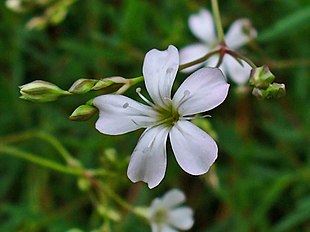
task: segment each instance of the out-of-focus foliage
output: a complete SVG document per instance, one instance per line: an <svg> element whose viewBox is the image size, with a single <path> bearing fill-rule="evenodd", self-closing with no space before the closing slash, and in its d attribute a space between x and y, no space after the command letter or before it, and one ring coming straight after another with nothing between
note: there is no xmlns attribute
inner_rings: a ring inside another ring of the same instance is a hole
<svg viewBox="0 0 310 232"><path fill-rule="evenodd" d="M150 231L149 226L122 207L117 194L126 202L133 205L148 205L152 199L174 187L182 189L187 194L188 203L195 211L195 224L192 231L204 232L245 231L307 231L310 227L310 103L310 50L309 37L310 5L308 0L295 0L271 1L267 0L237 1L219 1L225 29L236 18L248 17L259 32L257 41L250 44L244 51L259 66L267 63L279 83L286 83L287 95L281 99L260 101L249 94L239 96L236 86L232 86L227 101L211 113L212 118L200 120L199 125L216 134L219 147L219 158L210 172L202 177L189 176L178 167L169 147L168 169L164 180L155 190L149 190L145 184L132 184L125 175L129 158L141 131L121 136L105 136L96 131L94 125L96 117L86 122L73 122L67 118L77 107L84 104L95 95L91 93L75 97L63 98L56 102L42 104L26 102L20 99L18 86L39 79L53 83L67 90L75 80L82 78L100 78L118 75L128 78L140 76L144 54L152 48L165 49L170 43L180 48L195 41L187 26L187 17L202 7L211 8L208 1L167 0L162 1L125 0L121 1L79 0L69 6L62 22L48 24L43 30L28 30L26 24L39 12L31 11L16 13L6 8L4 2L0 4L0 192L0 231L21 231L26 232L53 231L132 231L139 232ZM95 181L101 181L96 193L96 185L83 175L58 172L9 155L17 152L22 159L25 151L45 159L67 166L60 155L73 167L83 167L88 170L98 170L103 173ZM177 78L179 84L186 76L180 73ZM134 89L130 89L126 94L136 97ZM73 161L66 156L66 150L73 156Z"/></svg>

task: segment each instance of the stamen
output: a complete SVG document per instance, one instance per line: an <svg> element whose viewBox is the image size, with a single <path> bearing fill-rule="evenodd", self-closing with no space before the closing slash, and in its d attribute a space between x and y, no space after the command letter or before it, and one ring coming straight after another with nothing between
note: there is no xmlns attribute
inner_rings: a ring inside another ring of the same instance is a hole
<svg viewBox="0 0 310 232"><path fill-rule="evenodd" d="M196 116L184 116L179 118L182 119L189 120L200 119L212 117L211 115L202 115L204 116L198 115L194 115Z"/></svg>
<svg viewBox="0 0 310 232"><path fill-rule="evenodd" d="M144 153L148 153L151 149L154 143L155 139L156 136L154 136L146 148L144 148L142 152Z"/></svg>
<svg viewBox="0 0 310 232"><path fill-rule="evenodd" d="M134 107L127 102L125 102L122 106L123 109L128 109L135 110L132 112L135 112L142 116L149 116L145 111L141 110L138 108Z"/></svg>
<svg viewBox="0 0 310 232"><path fill-rule="evenodd" d="M142 100L144 100L146 103L154 108L156 108L156 105L151 102L145 97L141 94L141 88L137 88L136 91L136 92Z"/></svg>
<svg viewBox="0 0 310 232"><path fill-rule="evenodd" d="M166 118L164 119L159 121L153 125L152 126L154 127L167 123L165 122L169 122L173 121L173 117L168 117L170 118Z"/></svg>
<svg viewBox="0 0 310 232"><path fill-rule="evenodd" d="M169 88L172 86L169 84L173 78L174 68L171 68L171 67L166 70L166 77L164 79L164 83L163 88L165 89L160 89L159 90L160 94L161 92L162 94L162 90L164 90L163 93L167 94L168 93L172 91ZM164 96L163 99L167 100L171 100L170 99L168 96Z"/></svg>
<svg viewBox="0 0 310 232"><path fill-rule="evenodd" d="M185 90L182 97L179 101L177 105L177 110L179 107L179 106L187 100L188 100L189 95L190 97L191 92L189 90Z"/></svg>

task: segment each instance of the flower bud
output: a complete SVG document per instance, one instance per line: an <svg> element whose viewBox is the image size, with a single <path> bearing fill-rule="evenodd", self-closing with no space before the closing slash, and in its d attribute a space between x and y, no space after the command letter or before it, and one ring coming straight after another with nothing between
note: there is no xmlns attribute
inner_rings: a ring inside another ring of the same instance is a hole
<svg viewBox="0 0 310 232"><path fill-rule="evenodd" d="M99 80L93 79L80 79L76 81L72 84L72 85L69 90L69 92L76 94L83 94L89 92L92 88L98 81Z"/></svg>
<svg viewBox="0 0 310 232"><path fill-rule="evenodd" d="M76 108L72 114L71 114L69 118L72 120L77 121L84 121L89 119L97 112L97 108L93 106L89 105L80 105L80 106Z"/></svg>
<svg viewBox="0 0 310 232"><path fill-rule="evenodd" d="M127 84L128 80L122 77L116 76L112 77L110 77L99 80L92 88L92 90L100 90L108 87L114 84Z"/></svg>
<svg viewBox="0 0 310 232"><path fill-rule="evenodd" d="M59 88L59 87L52 83L40 80L37 80L21 86L20 87L19 86L21 95L20 98L23 99L35 102L48 102L57 100L59 96L65 95L69 95L70 93Z"/></svg>
<svg viewBox="0 0 310 232"><path fill-rule="evenodd" d="M252 92L253 95L261 99L267 99L278 98L283 97L286 93L285 86L284 84L274 83L272 85L271 83L267 89L264 89L254 88Z"/></svg>
<svg viewBox="0 0 310 232"><path fill-rule="evenodd" d="M249 81L250 85L260 89L264 89L268 88L270 84L274 81L275 77L270 71L268 67L268 66L265 65L257 68L253 69L252 68L250 80Z"/></svg>

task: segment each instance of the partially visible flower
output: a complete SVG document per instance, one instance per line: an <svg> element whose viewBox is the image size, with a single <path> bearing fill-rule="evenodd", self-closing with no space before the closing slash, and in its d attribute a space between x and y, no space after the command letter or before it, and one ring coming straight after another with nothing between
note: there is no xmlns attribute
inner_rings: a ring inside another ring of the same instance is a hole
<svg viewBox="0 0 310 232"><path fill-rule="evenodd" d="M214 22L211 13L205 9L201 9L198 14L191 15L189 18L189 27L192 32L201 42L189 45L180 50L180 63L183 64L193 61L207 54L209 51L217 46L217 40L214 26ZM235 50L241 47L257 36L257 31L252 27L251 22L247 19L237 19L230 27L225 36L225 42L229 48ZM240 85L246 83L250 76L251 67L245 62L241 60L241 65L236 59L230 55L226 54L223 59L220 69L232 79L236 83ZM183 70L185 72L191 72L204 64L212 67L216 66L218 60L218 56L212 56L207 62L192 66Z"/></svg>
<svg viewBox="0 0 310 232"><path fill-rule="evenodd" d="M99 109L99 118L96 124L96 128L101 132L105 134L116 135L122 134L142 128L146 128L132 154L127 173L130 180L134 182L143 181L147 183L150 189L157 186L164 177L167 163L166 150L166 143L169 134L172 149L178 163L184 171L193 175L200 175L206 173L217 158L218 149L214 140L205 132L189 121L196 114L211 110L223 102L227 95L229 87L221 71L216 68L203 68L190 75L181 85L172 98L171 95L172 86L179 67L179 54L177 49L172 45L165 51L159 51L155 49L148 52L145 57L143 67L143 74L146 87L154 103L149 101L139 93L139 94L150 106L144 105L125 96L108 94L97 97L93 100L93 105Z"/></svg>
<svg viewBox="0 0 310 232"><path fill-rule="evenodd" d="M151 224L152 232L176 232L179 230L187 230L191 228L194 223L193 215L193 211L190 207L182 206L178 206L183 203L184 203L185 199L184 193L177 189L173 189L168 192L161 198L157 198L153 200L150 208L148 217Z"/></svg>

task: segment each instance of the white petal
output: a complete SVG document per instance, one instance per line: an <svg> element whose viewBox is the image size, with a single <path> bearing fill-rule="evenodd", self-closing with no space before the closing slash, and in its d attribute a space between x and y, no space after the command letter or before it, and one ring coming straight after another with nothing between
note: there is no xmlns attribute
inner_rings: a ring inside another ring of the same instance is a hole
<svg viewBox="0 0 310 232"><path fill-rule="evenodd" d="M181 168L188 173L194 175L200 175L206 173L217 158L217 154L218 150L217 146L215 142L209 135L199 128L192 123L187 121L178 121L175 125L171 130L169 134L172 148L174 152L176 159Z"/></svg>
<svg viewBox="0 0 310 232"><path fill-rule="evenodd" d="M219 69L215 68L206 67L198 70L189 76L181 85L175 94L173 98L173 103L178 109L181 116L191 115L203 112L214 108L223 102L227 95L229 87L229 84L227 84L224 76Z"/></svg>
<svg viewBox="0 0 310 232"><path fill-rule="evenodd" d="M116 135L126 133L135 130L139 128L147 127L155 123L157 116L157 112L150 107L142 104L131 99L127 97L120 95L107 94L97 97L93 100L93 104L99 109L99 118L96 123L96 129L102 133L112 135Z"/></svg>
<svg viewBox="0 0 310 232"><path fill-rule="evenodd" d="M184 202L185 200L185 196L183 192L177 189L172 189L174 190L171 190L164 195L162 199L162 205L166 207L164 208L171 208L176 206Z"/></svg>
<svg viewBox="0 0 310 232"><path fill-rule="evenodd" d="M178 232L178 231L174 229L167 225L159 225L155 223L151 223L151 228L152 232Z"/></svg>
<svg viewBox="0 0 310 232"><path fill-rule="evenodd" d="M195 36L206 43L211 47L216 40L216 38L214 24L213 19L211 14L208 10L204 9L202 9L196 14L194 14L189 17L189 21L188 21L190 29Z"/></svg>
<svg viewBox="0 0 310 232"><path fill-rule="evenodd" d="M188 230L189 229L193 226L194 222L193 215L193 211L191 208L187 207L180 207L175 209L174 209L169 212L168 219L169 224L178 229L184 230Z"/></svg>
<svg viewBox="0 0 310 232"><path fill-rule="evenodd" d="M153 49L147 53L144 60L143 69L143 73L146 86L149 93L155 104L160 106L164 106L169 99L171 99L171 91L172 87L179 65L179 54L177 48L171 45L170 45L167 50L163 51L158 51L160 50Z"/></svg>
<svg viewBox="0 0 310 232"><path fill-rule="evenodd" d="M250 76L251 69L252 69L250 65L245 62L241 60L241 62L243 65L243 66L235 59L229 55L226 55L224 58L223 62L223 66L227 74L235 83L240 85L244 84L249 80Z"/></svg>
<svg viewBox="0 0 310 232"><path fill-rule="evenodd" d="M206 66L211 67L216 67L217 64L219 60L219 56L216 54L212 56L206 61Z"/></svg>
<svg viewBox="0 0 310 232"><path fill-rule="evenodd" d="M251 22L247 19L239 19L234 22L230 27L225 37L225 40L227 44L230 48L236 49L244 45L254 38L255 38L257 34L256 30L252 27Z"/></svg>
<svg viewBox="0 0 310 232"><path fill-rule="evenodd" d="M185 47L182 49L180 49L180 64L185 64L193 61L202 57L207 54L208 50L209 51L208 47L204 44L200 43L196 43ZM203 63L199 63L201 64L194 65L183 70L181 71L184 72L191 72L195 70L200 67Z"/></svg>
<svg viewBox="0 0 310 232"><path fill-rule="evenodd" d="M147 183L149 188L153 188L157 186L161 181L164 177L165 173L167 160L166 159L166 144L168 133L168 129L163 127L154 127L146 129L140 138L137 145L132 154L127 172L129 179L134 182L142 181Z"/></svg>

